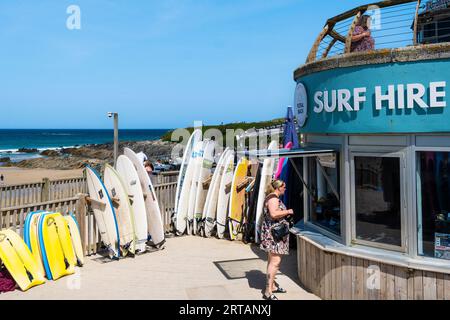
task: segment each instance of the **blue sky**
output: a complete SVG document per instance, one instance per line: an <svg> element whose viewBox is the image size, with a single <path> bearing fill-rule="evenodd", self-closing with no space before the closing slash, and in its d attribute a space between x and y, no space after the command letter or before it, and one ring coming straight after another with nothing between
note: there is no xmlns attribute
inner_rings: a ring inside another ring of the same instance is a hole
<svg viewBox="0 0 450 320"><path fill-rule="evenodd" d="M242 0L85 0L19 1L7 0L0 2L0 92L1 128L111 128L111 120L105 116L108 111L120 112L120 128L170 128L190 126L194 120L201 120L208 124L239 121L258 121L284 116L286 106L292 104L295 85L292 78L293 69L303 63L314 40L328 18L368 1ZM81 10L81 30L66 29L67 7L72 4L78 5Z"/></svg>

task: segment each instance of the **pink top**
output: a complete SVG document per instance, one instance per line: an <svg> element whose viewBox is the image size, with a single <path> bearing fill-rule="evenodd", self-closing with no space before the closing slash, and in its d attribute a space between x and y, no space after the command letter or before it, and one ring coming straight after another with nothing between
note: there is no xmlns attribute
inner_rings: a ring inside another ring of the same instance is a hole
<svg viewBox="0 0 450 320"><path fill-rule="evenodd" d="M352 42L351 47L351 52L358 52L363 51L374 50L375 46L375 41L372 36L367 36L358 41ZM367 31L364 28L360 26L356 26L354 32L353 31L353 36L359 35Z"/></svg>

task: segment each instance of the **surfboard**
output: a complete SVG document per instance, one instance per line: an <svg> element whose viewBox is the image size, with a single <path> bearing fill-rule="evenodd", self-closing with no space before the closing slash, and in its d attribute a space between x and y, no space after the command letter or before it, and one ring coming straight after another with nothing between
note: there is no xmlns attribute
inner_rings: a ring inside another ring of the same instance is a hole
<svg viewBox="0 0 450 320"><path fill-rule="evenodd" d="M56 280L66 275L74 274L75 270L74 267L77 262L70 235L70 233L65 220L60 213L45 213L40 216L39 223L39 233L40 245L42 252L43 261L47 277L50 280Z"/></svg>
<svg viewBox="0 0 450 320"><path fill-rule="evenodd" d="M77 261L77 265L81 267L84 263L84 255L79 227L78 223L75 216L71 213L69 215L65 216L64 217L67 223L69 230L71 238Z"/></svg>
<svg viewBox="0 0 450 320"><path fill-rule="evenodd" d="M194 147L199 140L200 142L202 133L200 129L196 129L191 135L188 140L188 141L184 150L182 161L179 172L179 175L177 181L177 185L175 199L175 214L178 210L178 204L186 174L189 162L191 158Z"/></svg>
<svg viewBox="0 0 450 320"><path fill-rule="evenodd" d="M243 239L244 243L249 243L254 242L255 230L256 211L258 195L261 178L262 166L257 160L252 166L252 170L250 170L251 174L254 179L250 185L246 189L246 206L244 223L242 228L243 232Z"/></svg>
<svg viewBox="0 0 450 320"><path fill-rule="evenodd" d="M144 195L144 206L147 218L148 232L151 237L151 241L155 247L162 248L162 246L165 241L164 227L163 225L161 211L152 182L143 165L139 160L135 153L130 148L124 148L124 154L130 161L133 165L136 171L141 189ZM130 184L134 181L130 180Z"/></svg>
<svg viewBox="0 0 450 320"><path fill-rule="evenodd" d="M240 159L236 167L233 178L231 189L230 203L229 212L229 221L230 239L233 240L237 239L238 233L239 233L243 218L245 202L245 188L238 189L239 185L244 182L247 177L248 168L250 163L245 157Z"/></svg>
<svg viewBox="0 0 450 320"><path fill-rule="evenodd" d="M87 177L88 190L90 198L102 204L101 206L93 203L91 206L93 210L97 226L99 230L102 242L107 247L111 258L119 258L119 245L120 247L119 233L115 211L107 190L96 171L88 166L86 166L86 179Z"/></svg>
<svg viewBox="0 0 450 320"><path fill-rule="evenodd" d="M147 239L147 226L145 212L142 211L135 213L130 202L128 186L126 182L122 178L118 171L108 164L106 164L104 174L104 184L109 194L110 198L117 201L115 208L116 217L119 230L120 246L124 257L129 252L135 255L136 251L141 252L146 250L145 243ZM119 165L119 159L123 159L120 155L117 161L117 165Z"/></svg>
<svg viewBox="0 0 450 320"><path fill-rule="evenodd" d="M187 234L194 234L194 216L196 200L197 190L199 177L201 172L201 168L203 160L204 150L208 142L206 141L201 141L195 146L194 151L196 154L196 156L193 160L194 171L188 196L188 202L187 225Z"/></svg>
<svg viewBox="0 0 450 320"><path fill-rule="evenodd" d="M0 231L0 259L7 269L22 291L26 291L30 288L44 283L45 279L41 273L37 264L31 252L25 243L19 235L13 231L8 229Z"/></svg>
<svg viewBox="0 0 450 320"><path fill-rule="evenodd" d="M226 148L222 153L217 163L209 188L207 195L203 212L202 220L202 224L201 228L204 236L210 237L214 228L216 224L216 219L217 207L219 192L220 182L224 172L225 168L224 164L228 153L230 148Z"/></svg>
<svg viewBox="0 0 450 320"><path fill-rule="evenodd" d="M204 187L203 183L206 179L210 178L212 174L212 168L214 161L215 141L208 140L204 149L203 158L200 166L197 183L197 187L195 199L194 216L194 227L193 234L199 234L199 228L203 216L203 212L208 191L208 187Z"/></svg>
<svg viewBox="0 0 450 320"><path fill-rule="evenodd" d="M224 162L224 172L221 179L218 192L217 211L216 218L217 232L217 236L220 240L224 237L225 229L228 215L229 201L231 193L231 186L232 181L234 172L234 158L235 154L233 150L230 150ZM227 188L228 184L230 187Z"/></svg>
<svg viewBox="0 0 450 320"><path fill-rule="evenodd" d="M255 224L255 243L259 243L260 239L260 234L262 222L263 214L262 216L264 203L266 192L267 186L271 183L275 168L275 160L270 158L266 158L263 162L260 185L259 186L257 205L256 209ZM268 150L274 150L278 149L278 141L273 141L268 145Z"/></svg>
<svg viewBox="0 0 450 320"><path fill-rule="evenodd" d="M196 166L196 158L200 156L203 143L202 141L197 141L192 152L190 157L189 162L185 175L184 180L181 191L175 218L175 223L176 229L179 234L182 234L186 231L188 223L188 216L190 195L190 191L192 186L192 182L194 178Z"/></svg>
<svg viewBox="0 0 450 320"><path fill-rule="evenodd" d="M38 266L40 272L43 278L45 275L45 271L42 259L42 256L39 244L38 229L38 224L39 218L41 214L47 211L39 210L41 211L30 212L26 217L24 225L24 241L30 250Z"/></svg>

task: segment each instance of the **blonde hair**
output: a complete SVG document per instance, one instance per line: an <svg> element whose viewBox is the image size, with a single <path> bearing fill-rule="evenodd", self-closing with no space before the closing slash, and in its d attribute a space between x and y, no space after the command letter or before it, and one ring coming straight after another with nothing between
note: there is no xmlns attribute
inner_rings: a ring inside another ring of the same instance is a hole
<svg viewBox="0 0 450 320"><path fill-rule="evenodd" d="M278 189L284 185L285 185L285 182L281 180L277 179L278 180L273 180L268 186L266 189L266 195L273 193L274 191Z"/></svg>

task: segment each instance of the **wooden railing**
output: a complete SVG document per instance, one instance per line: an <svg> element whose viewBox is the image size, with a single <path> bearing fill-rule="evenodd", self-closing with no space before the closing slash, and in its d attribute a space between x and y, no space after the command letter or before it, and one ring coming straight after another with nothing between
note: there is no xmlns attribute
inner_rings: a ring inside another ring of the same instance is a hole
<svg viewBox="0 0 450 320"><path fill-rule="evenodd" d="M81 177L77 178L52 180L45 178L41 181L43 182L6 186L0 187L0 208L6 208L29 205L30 204L46 202L74 197L77 193L87 193L85 178Z"/></svg>
<svg viewBox="0 0 450 320"><path fill-rule="evenodd" d="M23 228L26 217L30 212L42 210L54 212L61 212L64 216L71 212L75 215L79 224L82 241L85 254L89 255L97 253L100 248L101 243L99 234L92 209L87 205L86 198L87 194L83 192L77 192L76 194L64 199L55 199L48 201L39 201L32 204L23 204L7 207L0 207L0 229L11 228L23 236ZM158 185L155 185L155 191L161 210L161 214L165 233L173 232L172 217L174 210L174 202L177 182L172 182ZM67 184L63 187L61 182L50 184L50 194L56 198L66 195L69 190L74 191L79 190L76 183L73 185ZM17 193L26 192L25 186L31 186L32 194L34 191L34 197L25 198L29 201L35 201L31 199L42 199L40 194L42 186L36 186L37 184L30 184L28 185L14 186L13 190Z"/></svg>
<svg viewBox="0 0 450 320"><path fill-rule="evenodd" d="M77 177L77 178L53 180L45 178L41 182L6 186L0 187L0 208L7 208L20 206L24 206L30 204L45 202L70 198L75 196L79 193L87 193L86 179L83 177ZM168 172L165 172L152 176L153 185L161 185L169 183L176 182L178 177L178 171L172 171Z"/></svg>

